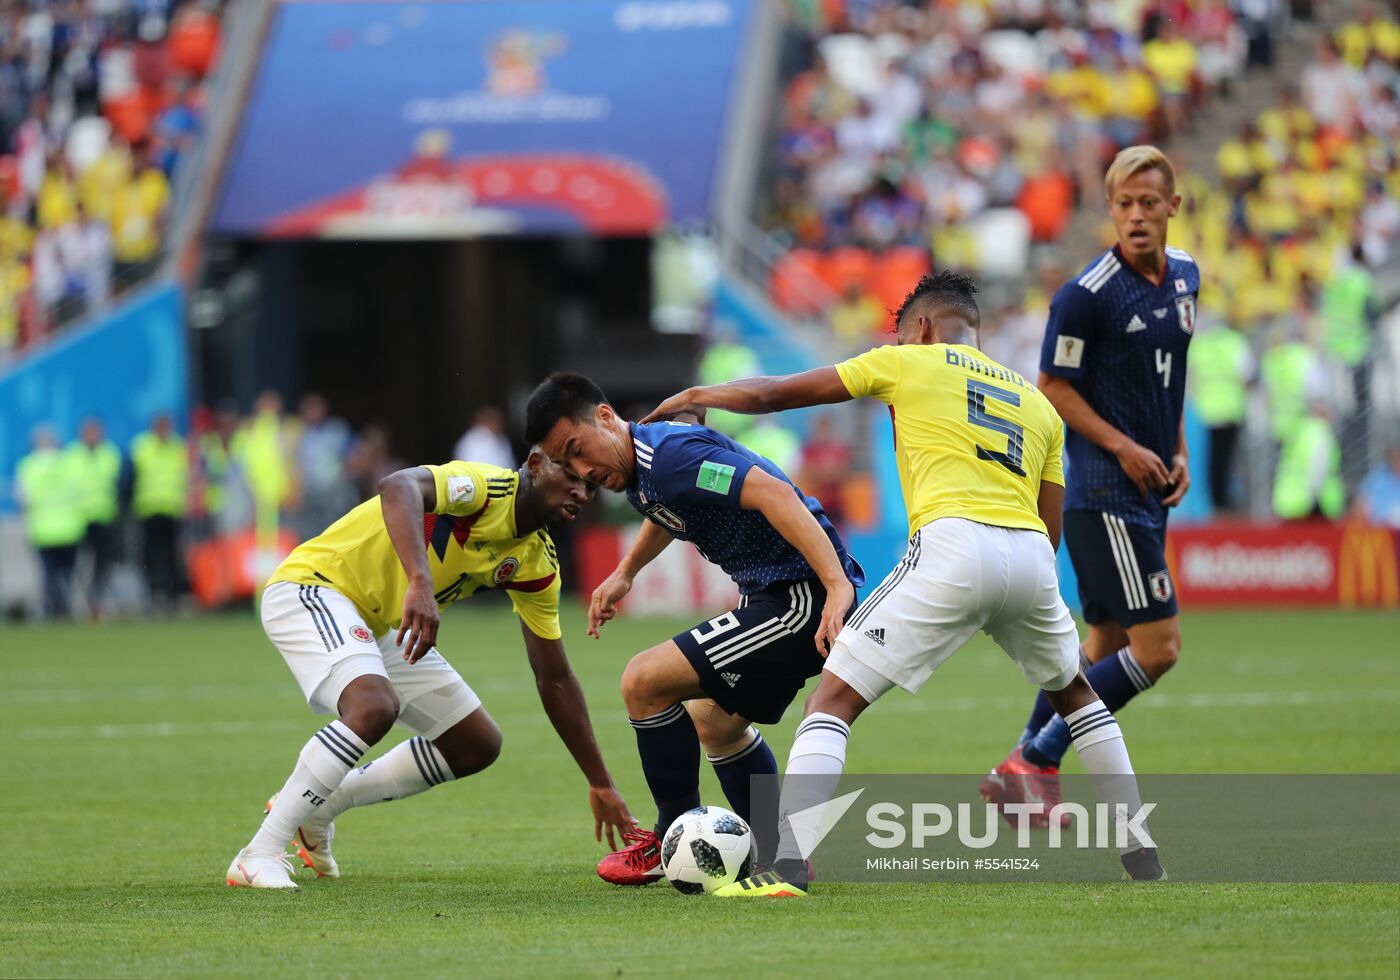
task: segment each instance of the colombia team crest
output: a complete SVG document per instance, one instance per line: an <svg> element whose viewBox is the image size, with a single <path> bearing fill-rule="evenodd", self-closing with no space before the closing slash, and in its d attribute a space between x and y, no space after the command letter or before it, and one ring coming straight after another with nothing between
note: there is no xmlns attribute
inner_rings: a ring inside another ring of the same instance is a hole
<svg viewBox="0 0 1400 980"><path fill-rule="evenodd" d="M349 631L353 639L362 642L373 642L374 638L372 634L366 627L357 624L351 627Z"/></svg>
<svg viewBox="0 0 1400 980"><path fill-rule="evenodd" d="M499 586L511 580L520 566L519 560L513 556L505 558L494 570L492 576L494 585Z"/></svg>

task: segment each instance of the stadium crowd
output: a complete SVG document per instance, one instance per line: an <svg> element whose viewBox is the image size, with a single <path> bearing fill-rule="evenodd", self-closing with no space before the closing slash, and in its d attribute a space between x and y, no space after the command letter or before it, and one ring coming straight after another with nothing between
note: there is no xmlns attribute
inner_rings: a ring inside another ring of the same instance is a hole
<svg viewBox="0 0 1400 980"><path fill-rule="evenodd" d="M910 248L933 252L940 264L1019 272L1025 267L1027 246L1061 239L1080 200L1093 200L1106 163L1123 145L1164 140L1189 126L1194 108L1237 82L1250 63L1268 64L1272 45L1251 44L1251 38L1269 38L1272 4L1242 5L1240 11L1220 0L1172 3L793 3L791 72L782 108L774 188L765 224L797 249L791 259L843 294L852 284L883 283L878 267L887 252ZM1261 6L1267 14L1256 22L1243 10Z"/></svg>
<svg viewBox="0 0 1400 980"><path fill-rule="evenodd" d="M774 189L762 220L788 251L775 265L770 287L777 306L827 322L838 348L855 351L886 341L891 311L909 282L933 266L971 269L990 285L982 342L991 355L1028 376L1036 376L1050 298L1080 264L1070 259L1066 233L1080 208L1091 217L1089 251L1113 243L1099 188L1105 163L1122 146L1151 140L1172 149L1189 136L1201 106L1238 93L1251 70L1272 65L1282 4L1195 0L1142 4L815 2L790 3L790 68L779 122ZM1372 371L1381 349L1376 271L1395 260L1400 228L1400 24L1362 3L1354 21L1318 33L1309 61L1298 77L1264 79L1276 98L1237 132L1214 139L1216 174L1178 167L1182 209L1171 228L1171 243L1196 255L1203 275L1199 331L1193 355L1192 401L1212 435L1209 490L1217 512L1241 509L1235 472L1251 401L1262 403L1276 458L1272 505L1279 517L1317 511L1337 517L1373 460ZM1289 489L1314 458L1337 479L1301 494Z"/></svg>
<svg viewBox="0 0 1400 980"><path fill-rule="evenodd" d="M24 3L12 1L0 5L0 276L0 361L82 314L104 308L112 296L150 274L157 259L175 164L199 135L204 80L216 59L222 3L211 0L60 0Z"/></svg>

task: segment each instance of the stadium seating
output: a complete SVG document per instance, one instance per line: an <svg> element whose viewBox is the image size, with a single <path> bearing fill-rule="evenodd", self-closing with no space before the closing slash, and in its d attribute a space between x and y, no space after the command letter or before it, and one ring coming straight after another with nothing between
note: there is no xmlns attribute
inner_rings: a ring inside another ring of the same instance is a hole
<svg viewBox="0 0 1400 980"><path fill-rule="evenodd" d="M788 78L776 151L779 180L769 213L768 228L779 239L829 251L826 281L832 300L865 264L847 250L856 248L876 256L893 248L933 250L935 265L968 264L986 273L1024 270L1027 250L1002 248L1006 219L991 221L989 233L945 233L950 226L974 222L986 211L1012 207L1024 213L1033 243L1056 243L1067 233L1075 207L1113 152L1127 143L1164 138L1188 122L1195 107L1238 78L1244 67L1246 42L1225 3L1199 0L1142 7L1142 18L1116 19L1108 6L1083 5L1075 22L1063 22L1043 5L981 4L797 4L790 33L806 56ZM778 303L788 309L803 302L786 293ZM860 278L888 299L894 290ZM987 240L997 247L984 255Z"/></svg>
<svg viewBox="0 0 1400 980"><path fill-rule="evenodd" d="M151 274L159 252L171 177L180 154L199 133L203 82L218 55L220 4L115 2L99 6L31 4L26 12L0 21L5 99L0 125L0 191L5 207L0 223L0 362L86 313L106 308L110 298Z"/></svg>

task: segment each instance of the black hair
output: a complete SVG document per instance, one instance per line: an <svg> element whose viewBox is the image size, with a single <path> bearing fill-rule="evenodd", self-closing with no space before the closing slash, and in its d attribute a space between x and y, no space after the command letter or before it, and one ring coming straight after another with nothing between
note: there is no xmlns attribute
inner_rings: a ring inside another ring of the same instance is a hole
<svg viewBox="0 0 1400 980"><path fill-rule="evenodd" d="M525 427L525 441L529 444L538 444L544 440L560 419L565 418L575 421L590 420L596 407L607 402L606 396L592 380L583 375L570 372L557 372L552 374L534 390L527 404Z"/></svg>
<svg viewBox="0 0 1400 980"><path fill-rule="evenodd" d="M907 313L922 300L926 299L935 304L949 306L965 314L975 329L980 326L980 312L974 297L978 290L976 282L970 275L945 270L933 275L924 275L906 297L894 316L894 327L896 331Z"/></svg>

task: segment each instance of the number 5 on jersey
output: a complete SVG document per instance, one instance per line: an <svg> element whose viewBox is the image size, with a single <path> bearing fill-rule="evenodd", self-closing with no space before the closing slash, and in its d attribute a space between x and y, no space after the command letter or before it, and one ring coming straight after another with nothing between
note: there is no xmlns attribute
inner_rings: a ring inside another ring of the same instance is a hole
<svg viewBox="0 0 1400 980"><path fill-rule="evenodd" d="M976 446L978 458L999 463L1018 476L1026 477L1026 473L1021 464L1023 456L1023 426L987 412L986 399L990 398L1004 402L1014 407L1019 407L1021 403L1020 395L1016 392L991 385L975 379L967 379L968 422L1004 434L1007 438L1007 451L1003 453L987 449L980 445Z"/></svg>

